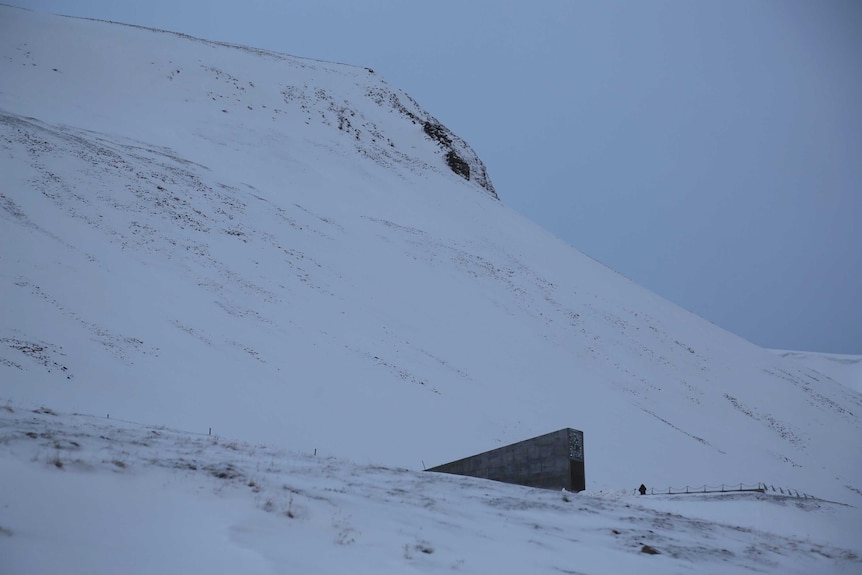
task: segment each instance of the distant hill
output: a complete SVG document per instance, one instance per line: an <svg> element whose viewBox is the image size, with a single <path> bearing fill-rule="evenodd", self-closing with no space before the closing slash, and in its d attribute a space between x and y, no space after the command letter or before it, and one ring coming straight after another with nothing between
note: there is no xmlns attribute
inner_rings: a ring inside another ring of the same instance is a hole
<svg viewBox="0 0 862 575"><path fill-rule="evenodd" d="M862 393L862 356L852 355L780 350L773 351L782 357L790 358L798 361L807 367L826 375L858 392Z"/></svg>

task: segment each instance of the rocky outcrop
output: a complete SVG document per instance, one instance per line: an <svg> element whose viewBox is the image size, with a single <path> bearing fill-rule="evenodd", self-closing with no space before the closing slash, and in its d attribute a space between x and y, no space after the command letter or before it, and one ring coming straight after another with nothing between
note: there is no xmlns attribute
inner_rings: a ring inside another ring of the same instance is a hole
<svg viewBox="0 0 862 575"><path fill-rule="evenodd" d="M375 87L366 94L382 107L389 107L408 118L415 124L421 126L425 135L439 146L442 159L450 170L467 180L476 184L482 188L495 199L499 199L484 164L475 152L468 144L426 111L410 96L399 90Z"/></svg>
<svg viewBox="0 0 862 575"><path fill-rule="evenodd" d="M461 176L469 181L470 179L470 168L468 163L459 156L455 151L450 149L446 155L446 160L447 164L453 172Z"/></svg>
<svg viewBox="0 0 862 575"><path fill-rule="evenodd" d="M430 137L438 142L446 151L445 159L447 164L453 172L470 181L470 165L452 148L452 138L449 131L445 127L438 123L433 121L426 121L423 128L425 133Z"/></svg>
<svg viewBox="0 0 862 575"><path fill-rule="evenodd" d="M423 125L423 130L427 136L436 141L445 152L445 161L449 168L455 173L469 181L475 181L489 192L493 197L498 198L495 190L488 176L484 165L475 153L467 144L434 118L428 118Z"/></svg>

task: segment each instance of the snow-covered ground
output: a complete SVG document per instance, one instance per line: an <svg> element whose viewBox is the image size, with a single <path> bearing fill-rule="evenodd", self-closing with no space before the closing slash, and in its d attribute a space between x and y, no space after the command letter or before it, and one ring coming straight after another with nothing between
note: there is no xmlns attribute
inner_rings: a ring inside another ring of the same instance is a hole
<svg viewBox="0 0 862 575"><path fill-rule="evenodd" d="M0 482L0 553L6 574L61 573L414 573L609 573L858 573L862 565L857 538L862 526L858 510L841 504L760 494L640 496L625 492L577 494L539 490L475 479L356 463L307 453L291 453L258 444L90 416L57 413L49 408L27 409L9 406L0 411Z"/></svg>
<svg viewBox="0 0 862 575"><path fill-rule="evenodd" d="M834 354L781 350L774 350L774 352L782 357L789 358L811 369L827 375L831 378L848 386L858 392L862 393L862 356L841 354Z"/></svg>
<svg viewBox="0 0 862 575"><path fill-rule="evenodd" d="M0 398L3 403L1 544L23 572L42 572L53 538L75 534L63 548L68 571L109 572L126 557L145 571L144 548L177 562L213 559L211 566L331 571L349 564L358 571L447 569L595 573L627 569L701 572L858 570L862 465L862 395L842 374L761 349L663 300L552 237L499 202L478 156L414 101L371 70L235 47L135 27L44 15L0 6ZM558 494L421 473L427 467L565 427L584 430L588 491L567 502ZM746 495L632 498L628 493L642 482L653 488L764 482L837 503ZM469 180L451 169L451 151L469 168ZM640 553L641 541L662 551L655 557ZM98 553L111 543L123 553ZM32 412L43 405L60 415Z"/></svg>

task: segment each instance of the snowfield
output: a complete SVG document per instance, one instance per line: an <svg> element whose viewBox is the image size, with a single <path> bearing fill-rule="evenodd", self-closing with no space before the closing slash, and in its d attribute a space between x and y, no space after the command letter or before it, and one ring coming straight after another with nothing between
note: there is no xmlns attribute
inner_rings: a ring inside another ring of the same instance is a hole
<svg viewBox="0 0 862 575"><path fill-rule="evenodd" d="M658 297L553 237L504 205L473 149L413 100L369 69L299 58L130 26L39 14L0 5L0 406L0 566L3 572L392 572L701 573L705 572L858 573L862 568L862 395L857 384L859 357L840 364L762 349ZM422 469L565 427L585 431L586 493L564 494L426 473ZM658 492L671 487L761 483L812 496L806 499L769 494L631 495L641 482Z"/></svg>
<svg viewBox="0 0 862 575"><path fill-rule="evenodd" d="M340 572L593 573L628 571L643 573L856 573L862 566L857 537L862 527L858 510L844 505L815 500L756 494L641 496L625 492L577 494L532 489L476 479L350 462L344 459L286 452L263 445L90 416L57 413L48 408L25 410L8 407L0 413L3 494L0 550L7 572L170 573L336 573ZM806 525L804 534L787 525Z"/></svg>

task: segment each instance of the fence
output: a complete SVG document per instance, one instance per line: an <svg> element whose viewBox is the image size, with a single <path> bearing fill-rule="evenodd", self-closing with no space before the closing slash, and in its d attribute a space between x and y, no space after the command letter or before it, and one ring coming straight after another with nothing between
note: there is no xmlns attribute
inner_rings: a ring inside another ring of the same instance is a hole
<svg viewBox="0 0 862 575"><path fill-rule="evenodd" d="M780 487L777 488L772 485L764 483L750 484L739 483L735 484L705 485L698 487L686 486L682 488L669 487L661 490L649 489L648 494L657 495L665 494L670 495L699 494L724 493L751 492L766 493L770 492L792 497L808 499L814 499L814 497L806 493L801 493L797 490ZM635 489L632 493L637 494L639 489Z"/></svg>

